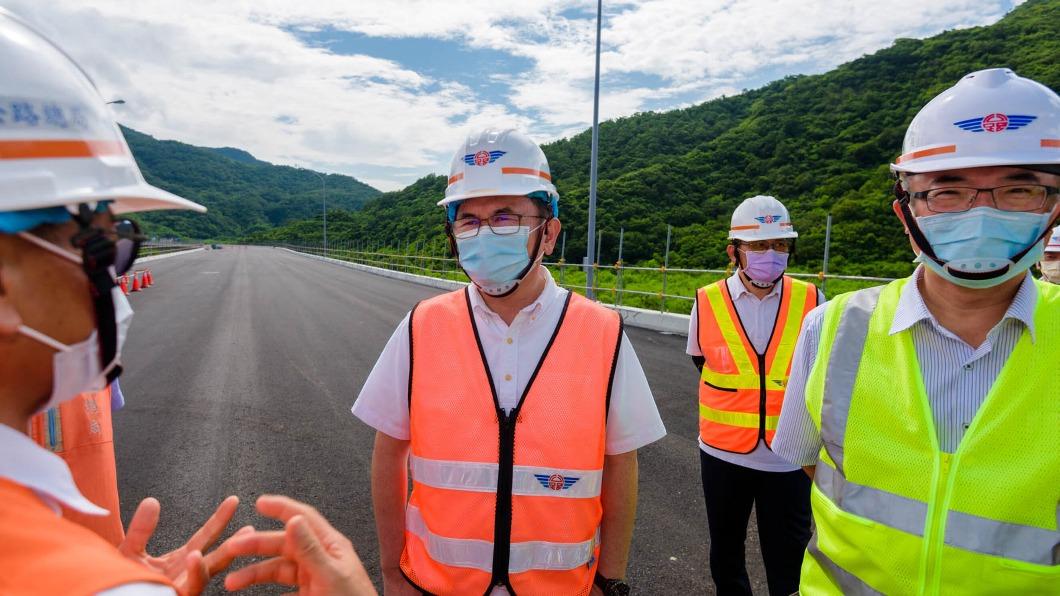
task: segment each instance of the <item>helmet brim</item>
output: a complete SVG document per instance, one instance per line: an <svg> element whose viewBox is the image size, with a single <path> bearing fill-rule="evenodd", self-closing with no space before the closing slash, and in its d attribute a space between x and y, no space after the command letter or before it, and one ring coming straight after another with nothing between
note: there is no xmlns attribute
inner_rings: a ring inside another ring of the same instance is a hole
<svg viewBox="0 0 1060 596"><path fill-rule="evenodd" d="M451 204L477 198L503 196L529 196L535 193L539 193L543 192L548 193L551 200L558 200L558 194L546 189L540 187L540 185L534 186L529 185L524 189L481 189L471 192L448 196L437 202L437 206L445 207Z"/></svg>
<svg viewBox="0 0 1060 596"><path fill-rule="evenodd" d="M983 167L1001 166L1024 167L1031 169L1041 169L1055 167L1060 167L1060 161L1055 164L1042 163L1042 152L1028 152L1024 154L1010 154L1003 157L994 156L962 157L953 156L919 160L906 164L892 163L890 169L894 173L914 174Z"/></svg>
<svg viewBox="0 0 1060 596"><path fill-rule="evenodd" d="M784 239L793 239L798 237L798 233L794 231L784 232L778 234L765 236L740 233L730 233L728 237L731 240L738 240L747 242L751 242L761 240Z"/></svg>
<svg viewBox="0 0 1060 596"><path fill-rule="evenodd" d="M169 209L188 210L199 213L206 213L207 207L148 184L144 183L137 185L108 189L106 198L115 200L112 210L116 213L127 213Z"/></svg>

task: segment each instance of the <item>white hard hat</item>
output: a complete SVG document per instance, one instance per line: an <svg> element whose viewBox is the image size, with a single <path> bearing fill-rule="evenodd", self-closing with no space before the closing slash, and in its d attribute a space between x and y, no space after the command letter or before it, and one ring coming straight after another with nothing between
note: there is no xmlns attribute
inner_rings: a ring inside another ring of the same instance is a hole
<svg viewBox="0 0 1060 596"><path fill-rule="evenodd" d="M1060 226L1053 227L1053 229L1045 247L1045 252L1060 252Z"/></svg>
<svg viewBox="0 0 1060 596"><path fill-rule="evenodd" d="M793 228L788 211L784 205L774 197L759 195L745 199L733 212L728 238L744 241L751 241L784 238L797 238L798 234Z"/></svg>
<svg viewBox="0 0 1060 596"><path fill-rule="evenodd" d="M46 38L6 11L0 8L0 212L30 210L110 200L115 213L161 209L187 209L204 212L203 206L147 184L105 102L89 78L71 58Z"/></svg>
<svg viewBox="0 0 1060 596"><path fill-rule="evenodd" d="M555 210L558 199L558 193L552 181L547 159L538 145L526 135L514 129L494 129L490 128L469 135L456 151L453 158L444 199L438 202L438 206L447 206L467 199L490 196L527 196L538 193L545 195Z"/></svg>
<svg viewBox="0 0 1060 596"><path fill-rule="evenodd" d="M1047 87L1035 81L1020 77L1010 69L998 68L973 72L962 78L957 84L938 95L922 109L911 122L905 136L902 155L890 167L896 173L919 173L975 167L998 166L1047 165L1060 168L1060 97Z"/></svg>

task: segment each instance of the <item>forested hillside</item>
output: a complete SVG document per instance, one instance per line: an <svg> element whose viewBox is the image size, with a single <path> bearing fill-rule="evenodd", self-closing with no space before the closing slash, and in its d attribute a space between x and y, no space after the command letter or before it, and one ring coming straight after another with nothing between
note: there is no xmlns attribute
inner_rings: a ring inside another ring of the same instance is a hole
<svg viewBox="0 0 1060 596"><path fill-rule="evenodd" d="M235 238L261 231L321 212L323 207L321 178L315 173L286 166L279 166L255 159L250 153L234 148L202 148L174 141L162 141L123 126L123 132L148 182L205 205L210 211L204 215L187 212L155 212L142 214L138 217L145 225L148 232L154 236L205 239ZM357 209L367 200L379 194L377 190L349 176L330 174L326 177L328 208Z"/></svg>
<svg viewBox="0 0 1060 596"><path fill-rule="evenodd" d="M631 263L661 260L667 224L675 226L671 266L714 267L725 265L724 247L729 215L739 201L753 194L773 194L788 204L799 232L798 259L806 268L820 267L826 214L833 214L832 271L853 274L899 275L911 270L909 246L890 210L890 180L887 165L900 151L905 127L923 104L971 70L1005 66L1060 90L1060 0L1029 0L993 26L952 31L924 40L899 39L889 48L851 62L822 75L790 77L749 92L666 113L645 113L601 124L600 137L599 227L604 231L602 262L614 261L620 227L626 227L624 261ZM442 232L442 211L433 205L443 194L445 178L431 175L398 192L384 194L354 213L329 216L329 240L384 243L437 242ZM590 136L588 132L544 146L561 194L561 218L568 233L567 259L574 262L584 254L589 165ZM320 221L304 221L248 237L260 241L320 241Z"/></svg>

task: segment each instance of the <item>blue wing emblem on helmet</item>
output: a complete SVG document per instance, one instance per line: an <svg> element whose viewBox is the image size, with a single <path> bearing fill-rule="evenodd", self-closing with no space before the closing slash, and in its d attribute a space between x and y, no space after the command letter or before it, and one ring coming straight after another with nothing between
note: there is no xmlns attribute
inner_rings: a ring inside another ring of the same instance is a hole
<svg viewBox="0 0 1060 596"><path fill-rule="evenodd" d="M1037 116L1031 115L1008 115L996 113L980 117L973 118L955 122L952 124L968 132L1000 132L1006 130L1016 130L1025 126L1037 119Z"/></svg>
<svg viewBox="0 0 1060 596"><path fill-rule="evenodd" d="M581 477L571 477L558 474L534 474L535 477L544 488L556 491L567 490L578 481Z"/></svg>
<svg viewBox="0 0 1060 596"><path fill-rule="evenodd" d="M506 154L506 152L498 150L488 152L483 150L475 153L466 154L463 159L467 165L476 166L483 166L495 162L497 159Z"/></svg>
<svg viewBox="0 0 1060 596"><path fill-rule="evenodd" d="M760 216L753 218L761 223L766 224L770 224L778 222L782 219L782 215L776 214L778 215L772 215Z"/></svg>

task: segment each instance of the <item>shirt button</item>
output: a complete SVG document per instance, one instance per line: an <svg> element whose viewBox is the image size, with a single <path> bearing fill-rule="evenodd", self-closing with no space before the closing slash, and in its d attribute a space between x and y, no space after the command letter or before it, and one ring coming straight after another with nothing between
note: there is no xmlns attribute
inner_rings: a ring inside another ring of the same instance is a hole
<svg viewBox="0 0 1060 596"><path fill-rule="evenodd" d="M507 337L509 338L506 338L506 343L510 345L511 344L513 343L513 339L511 337Z"/></svg>
<svg viewBox="0 0 1060 596"><path fill-rule="evenodd" d="M966 364L962 367L966 370L971 370L973 367L973 365L969 363L970 364Z"/></svg>
<svg viewBox="0 0 1060 596"><path fill-rule="evenodd" d="M506 374L504 378L505 381L511 381L512 377L510 374Z"/></svg>

